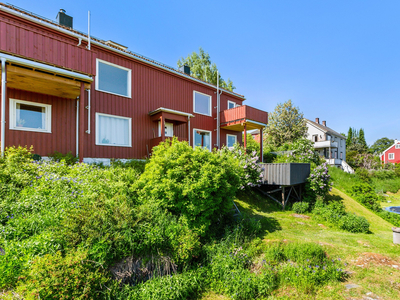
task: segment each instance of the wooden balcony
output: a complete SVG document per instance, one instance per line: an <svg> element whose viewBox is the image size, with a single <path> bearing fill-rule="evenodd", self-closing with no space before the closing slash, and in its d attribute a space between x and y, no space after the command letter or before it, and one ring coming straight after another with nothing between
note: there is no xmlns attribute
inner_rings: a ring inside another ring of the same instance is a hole
<svg viewBox="0 0 400 300"><path fill-rule="evenodd" d="M246 130L259 129L266 127L268 122L268 112L263 111L249 106L243 105L245 106L240 106L226 110L222 111L220 114L220 127L226 129L236 131L244 131L244 125L246 125Z"/></svg>

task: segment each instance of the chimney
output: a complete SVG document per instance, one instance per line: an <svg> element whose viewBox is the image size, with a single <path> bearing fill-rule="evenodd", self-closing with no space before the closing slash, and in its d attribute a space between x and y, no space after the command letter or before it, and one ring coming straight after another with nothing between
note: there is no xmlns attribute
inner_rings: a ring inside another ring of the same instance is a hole
<svg viewBox="0 0 400 300"><path fill-rule="evenodd" d="M59 25L71 28L72 30L73 26L73 19L72 17L67 15L65 10L61 8L57 15L56 19L58 20Z"/></svg>
<svg viewBox="0 0 400 300"><path fill-rule="evenodd" d="M322 121L322 124L325 128L326 126L326 121Z"/></svg>
<svg viewBox="0 0 400 300"><path fill-rule="evenodd" d="M396 138L394 142L396 145L398 142L398 140Z"/></svg>
<svg viewBox="0 0 400 300"><path fill-rule="evenodd" d="M315 121L315 123L319 124L319 118L316 118Z"/></svg>
<svg viewBox="0 0 400 300"><path fill-rule="evenodd" d="M179 67L179 71L180 71L190 76L190 67L186 65L182 65L184 66Z"/></svg>

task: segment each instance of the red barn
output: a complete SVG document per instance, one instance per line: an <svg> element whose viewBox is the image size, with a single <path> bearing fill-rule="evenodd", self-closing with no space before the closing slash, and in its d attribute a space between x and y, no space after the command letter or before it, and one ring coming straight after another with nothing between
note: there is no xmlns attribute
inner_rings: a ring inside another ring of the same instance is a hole
<svg viewBox="0 0 400 300"><path fill-rule="evenodd" d="M45 157L55 151L63 153L71 152L82 160L107 162L110 158L125 159L147 157L151 152L152 147L169 137L175 136L193 146L201 146L211 149L242 142L242 131L266 127L268 117L267 112L243 105L244 96L192 77L187 67L178 70L130 51L125 47L115 42L99 40L72 28L72 18L60 9L57 22L42 18L8 4L0 4L1 107L1 136L1 154L5 147L15 145L33 145L35 153Z"/></svg>
<svg viewBox="0 0 400 300"><path fill-rule="evenodd" d="M382 162L385 163L400 163L400 142L396 140L395 139L395 143L383 152L380 157Z"/></svg>

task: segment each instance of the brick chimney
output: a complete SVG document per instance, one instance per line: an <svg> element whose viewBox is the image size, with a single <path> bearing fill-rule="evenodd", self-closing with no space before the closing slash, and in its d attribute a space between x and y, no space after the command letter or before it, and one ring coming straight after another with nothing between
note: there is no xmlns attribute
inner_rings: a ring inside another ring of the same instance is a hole
<svg viewBox="0 0 400 300"><path fill-rule="evenodd" d="M325 128L326 126L326 121L322 121L322 124Z"/></svg>
<svg viewBox="0 0 400 300"><path fill-rule="evenodd" d="M315 123L319 124L319 118L316 118L315 121Z"/></svg>

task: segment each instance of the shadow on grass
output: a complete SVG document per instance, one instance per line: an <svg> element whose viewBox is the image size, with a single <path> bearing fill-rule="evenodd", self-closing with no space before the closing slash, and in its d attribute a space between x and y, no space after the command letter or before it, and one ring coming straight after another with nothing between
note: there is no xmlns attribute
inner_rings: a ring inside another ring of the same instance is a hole
<svg viewBox="0 0 400 300"><path fill-rule="evenodd" d="M279 206L271 200L265 198L261 195L253 191L248 191L244 192L240 192L237 196L239 202L236 202L236 204L241 212L243 212L250 217L260 220L262 226L262 230L271 233L277 230L281 230L282 228L277 220L273 216L268 216L268 212L269 213L282 210ZM240 202L241 201L247 204L246 206L242 205Z"/></svg>

